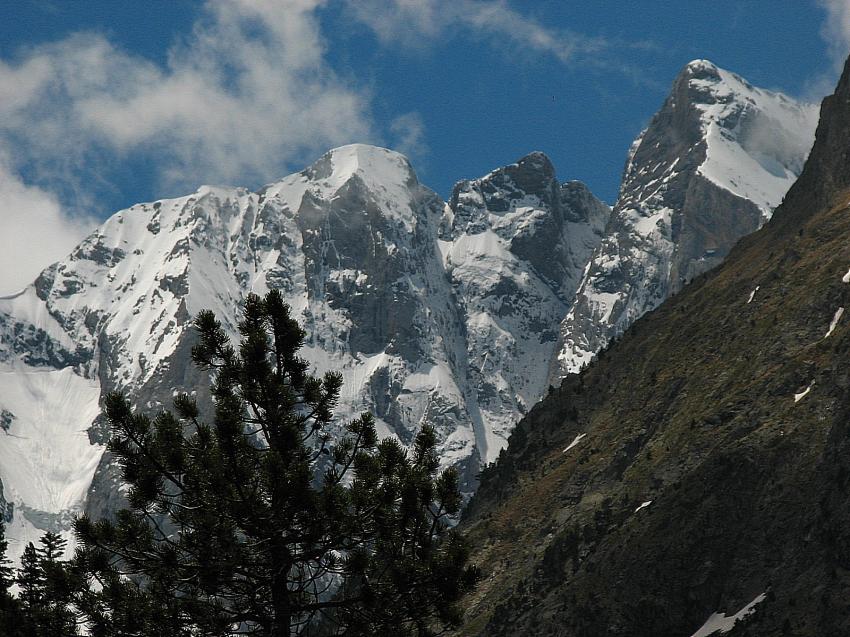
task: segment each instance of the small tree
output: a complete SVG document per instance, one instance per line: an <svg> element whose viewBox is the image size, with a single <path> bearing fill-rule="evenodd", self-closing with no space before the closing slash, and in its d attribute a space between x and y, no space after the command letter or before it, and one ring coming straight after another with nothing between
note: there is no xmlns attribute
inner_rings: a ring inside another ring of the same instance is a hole
<svg viewBox="0 0 850 637"><path fill-rule="evenodd" d="M32 542L29 542L24 549L21 559L21 563L16 580L20 590L19 597L26 611L32 613L40 609L44 595L45 579L44 572L41 566L37 549Z"/></svg>
<svg viewBox="0 0 850 637"><path fill-rule="evenodd" d="M9 594L9 590L15 582L15 572L11 562L7 557L8 541L5 537L5 523L0 518L0 597L4 597Z"/></svg>
<svg viewBox="0 0 850 637"><path fill-rule="evenodd" d="M77 559L105 588L87 601L107 635L126 594L140 607L163 608L152 633L213 635L254 634L275 637L308 634L352 634L425 635L460 622L459 600L478 578L463 540L448 529L448 518L458 512L461 503L455 470L438 471L434 429L424 425L409 453L393 438L378 441L372 416L364 414L344 426L346 434L334 441L329 432L343 379L337 372L314 378L298 354L305 336L278 292L272 291L265 298L249 295L239 327L241 342L237 352L211 311L201 312L195 322L201 341L192 351L195 363L213 372L214 419L212 425L204 423L195 400L183 393L174 400L177 416L165 410L154 418L133 411L124 396L108 395L104 408L113 433L109 448L122 466L130 509L119 511L115 522L79 518L75 527L82 546ZM107 601L103 591L118 597Z"/></svg>
<svg viewBox="0 0 850 637"><path fill-rule="evenodd" d="M43 584L38 612L39 620L38 634L47 637L55 637L77 635L77 618L72 605L75 591L79 586L66 561L61 561L64 555L67 542L59 533L48 531L39 540L40 545L36 550L39 568L41 572Z"/></svg>
<svg viewBox="0 0 850 637"><path fill-rule="evenodd" d="M5 538L5 525L0 519L0 634L10 637L16 637L26 635L29 627L25 625L25 620L20 602L10 594L10 588L15 582L15 572L11 565L11 561L6 556L8 542Z"/></svg>
<svg viewBox="0 0 850 637"><path fill-rule="evenodd" d="M64 553L66 542L58 533L48 531L40 539L38 548L31 542L25 547L16 579L20 591L21 623L27 625L23 633L35 637L63 637L77 635L77 618L72 605L74 590L77 586L71 575L66 562L60 561Z"/></svg>

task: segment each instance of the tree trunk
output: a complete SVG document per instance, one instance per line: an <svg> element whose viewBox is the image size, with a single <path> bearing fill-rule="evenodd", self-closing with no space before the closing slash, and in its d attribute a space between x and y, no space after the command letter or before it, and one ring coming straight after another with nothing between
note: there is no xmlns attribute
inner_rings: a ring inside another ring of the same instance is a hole
<svg viewBox="0 0 850 637"><path fill-rule="evenodd" d="M287 581L290 568L287 549L283 546L277 546L273 545L271 557L272 571L271 591L272 595L273 621L269 637L291 637L292 614L291 599Z"/></svg>

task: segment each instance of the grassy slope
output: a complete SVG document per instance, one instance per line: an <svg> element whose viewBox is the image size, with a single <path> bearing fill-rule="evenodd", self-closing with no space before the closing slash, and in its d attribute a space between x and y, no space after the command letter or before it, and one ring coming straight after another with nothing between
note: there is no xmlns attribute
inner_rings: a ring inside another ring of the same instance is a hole
<svg viewBox="0 0 850 637"><path fill-rule="evenodd" d="M487 578L471 603L465 634L642 635L691 635L714 610L734 613L765 590L769 596L738 634L850 635L845 596L850 574L850 508L845 494L850 474L850 372L850 286L840 280L850 267L850 211L847 207L848 161L836 154L850 135L847 72L835 97L826 104L815 151L804 176L772 223L740 243L722 266L640 321L579 378L571 378L521 422L504 459L486 475L464 522ZM848 311L830 338L823 338L838 306ZM561 452L580 431L588 435L568 453ZM796 404L793 398L814 380L812 391ZM635 514L635 507L650 499L653 503Z"/></svg>

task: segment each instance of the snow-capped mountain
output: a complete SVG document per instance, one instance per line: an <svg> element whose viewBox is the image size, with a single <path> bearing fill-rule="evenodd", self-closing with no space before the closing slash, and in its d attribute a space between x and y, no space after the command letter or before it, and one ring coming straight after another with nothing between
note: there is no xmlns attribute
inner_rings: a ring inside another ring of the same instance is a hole
<svg viewBox="0 0 850 637"><path fill-rule="evenodd" d="M103 445L105 437L97 403L105 392L124 389L144 408L167 407L174 392L189 388L204 394L206 382L188 360L193 337L189 319L201 309L212 308L232 332L245 294L279 288L310 336L303 353L318 373L339 369L345 378L338 415L344 419L368 409L376 415L379 432L409 443L424 420L438 427L443 464L464 468L469 490L481 463L493 460L506 443L512 425L544 393L547 381L546 366L555 353L557 328L586 261L599 240L609 210L578 183L558 184L549 160L537 153L456 190L451 207L420 183L403 155L373 146L353 145L332 150L310 167L257 191L204 186L190 196L134 206L113 215L67 258L44 271L33 285L13 297L0 299L0 403L6 435L0 434L0 476L6 501L11 557L48 528L68 532L71 516L85 507L96 516L111 511L120 487Z"/></svg>
<svg viewBox="0 0 850 637"><path fill-rule="evenodd" d="M818 111L816 106L797 102L781 94L756 88L738 76L699 59L687 65L675 81L670 96L630 149L620 192L603 241L592 257L576 298L561 326L562 345L557 364L557 375L578 371L603 347L645 312L652 310L687 281L719 264L738 239L763 225L801 171L813 141Z"/></svg>
<svg viewBox="0 0 850 637"><path fill-rule="evenodd" d="M759 227L803 163L814 125L813 111L784 97L754 88L735 76L701 61L685 68L667 102L632 148L619 200L613 213L580 182L559 183L549 159L537 152L479 179L457 183L448 203L419 183L406 157L364 144L333 149L310 167L256 191L206 186L189 196L137 205L116 213L62 261L45 270L29 288L0 301L0 472L12 558L46 529L69 532L71 516L84 508L96 517L115 510L121 487L104 447L106 434L97 404L106 391L126 390L142 408L167 407L175 390L195 389L203 398L208 381L190 363L191 316L209 307L232 332L245 294L280 288L311 337L303 353L318 374L333 368L345 376L339 414L342 420L367 409L376 415L380 433L408 443L425 420L438 428L443 463L461 468L466 491L474 490L480 466L497 459L514 425L566 372L576 369L637 316L656 305L686 279L718 262L737 238Z"/></svg>
<svg viewBox="0 0 850 637"><path fill-rule="evenodd" d="M501 461L486 470L460 524L475 546L471 561L483 565L485 575L466 609L464 636L569 635L622 637L693 636L824 637L850 634L847 600L850 558L850 375L847 370L850 328L845 309L850 307L850 107L850 59L833 94L824 99L814 145L802 173L763 228L737 243L724 263L646 315L578 375L570 375L518 424Z"/></svg>
<svg viewBox="0 0 850 637"><path fill-rule="evenodd" d="M581 273L594 248L598 245L611 210L579 182L558 183L551 161L541 153L532 153L517 163L492 172L480 179L460 182L455 187L439 228L445 267L463 308L466 338L467 379L476 398L482 430L476 439L479 457L488 463L496 458L517 420L540 399L548 385L549 364L557 350L557 326L551 318L564 315L575 294Z"/></svg>

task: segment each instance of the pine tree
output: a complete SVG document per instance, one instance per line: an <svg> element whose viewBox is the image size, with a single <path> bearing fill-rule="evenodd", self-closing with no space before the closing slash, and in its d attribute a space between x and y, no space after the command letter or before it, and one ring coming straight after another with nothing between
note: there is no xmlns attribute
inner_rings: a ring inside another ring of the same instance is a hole
<svg viewBox="0 0 850 637"><path fill-rule="evenodd" d="M145 634L162 634L187 632L205 635L254 634L272 637L313 634L425 635L460 621L459 599L476 584L477 570L468 564L468 550L460 537L448 529L448 519L459 511L458 477L454 469L438 473L435 430L424 425L409 452L392 438L378 442L373 419L368 413L344 425L345 435L335 440L330 434L342 379L337 372L314 378L298 354L305 336L278 292L272 291L265 298L249 295L239 327L241 343L236 350L211 312L201 312L195 322L201 340L193 351L194 362L213 373L214 419L207 425L195 400L183 393L174 400L176 415L165 410L153 418L132 410L128 399L115 393L106 397L105 410L113 435L108 447L122 465L130 508L119 512L115 521L78 519L75 527L82 546L77 561L99 582L113 582L113 601L91 592L85 603L98 610L97 621L108 631L126 598L141 607L164 609ZM131 587L122 575L142 575Z"/></svg>
<svg viewBox="0 0 850 637"><path fill-rule="evenodd" d="M43 579L42 593L39 605L37 634L52 637L61 637L77 635L77 618L73 608L74 595L79 586L77 578L66 562L62 561L67 542L59 533L48 531L39 540L40 546L35 549L38 559L38 563Z"/></svg>
<svg viewBox="0 0 850 637"><path fill-rule="evenodd" d="M45 579L38 552L33 543L29 542L25 548L21 559L21 563L16 580L20 590L19 597L26 612L34 615L41 607L44 594Z"/></svg>
<svg viewBox="0 0 850 637"><path fill-rule="evenodd" d="M58 533L53 531L48 531L38 540L41 546L36 548L36 552L43 564L53 564L59 561L63 556L68 542Z"/></svg>
<svg viewBox="0 0 850 637"><path fill-rule="evenodd" d="M138 577L129 578L113 567L107 561L99 564L89 561L93 556L97 559L104 557L103 553L83 550L79 552L71 564L73 575L76 581L82 583L74 596L74 606L85 621L87 634L91 637L116 637L164 635L171 637L191 637L184 623L175 618L176 601L172 596L157 594L153 588L140 582Z"/></svg>
<svg viewBox="0 0 850 637"><path fill-rule="evenodd" d="M0 597L7 595L11 586L14 584L14 570L11 565L11 561L7 558L8 542L5 537L5 525L0 518Z"/></svg>
<svg viewBox="0 0 850 637"><path fill-rule="evenodd" d="M25 629L25 620L20 602L10 594L10 589L15 581L15 574L10 561L7 557L8 542L5 538L5 526L0 519L0 634L9 637L21 637L26 634Z"/></svg>
<svg viewBox="0 0 850 637"><path fill-rule="evenodd" d="M76 591L80 588L78 581L67 562L61 561L67 543L57 532L48 531L39 540L39 548L30 542L25 548L16 580L20 590L19 597L24 623L27 628L22 633L35 637L69 637L78 635L74 599Z"/></svg>

